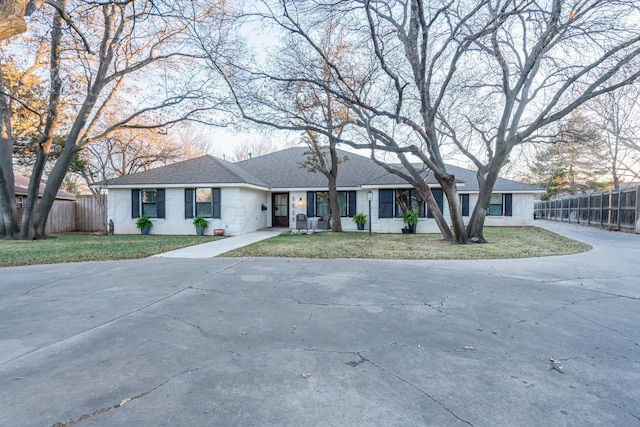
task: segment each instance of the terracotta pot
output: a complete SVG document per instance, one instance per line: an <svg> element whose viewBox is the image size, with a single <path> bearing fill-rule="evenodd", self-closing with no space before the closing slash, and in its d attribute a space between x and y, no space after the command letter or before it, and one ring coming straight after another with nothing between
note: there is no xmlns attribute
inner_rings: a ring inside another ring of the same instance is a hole
<svg viewBox="0 0 640 427"><path fill-rule="evenodd" d="M215 229L213 230L214 236L223 236L225 231L224 229Z"/></svg>

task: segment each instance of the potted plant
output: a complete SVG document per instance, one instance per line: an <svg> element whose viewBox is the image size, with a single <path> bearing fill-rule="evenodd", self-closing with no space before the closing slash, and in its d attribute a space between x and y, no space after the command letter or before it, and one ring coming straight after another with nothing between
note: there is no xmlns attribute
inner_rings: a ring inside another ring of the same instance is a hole
<svg viewBox="0 0 640 427"><path fill-rule="evenodd" d="M415 234L416 230L416 226L418 222L418 215L416 211L411 208L402 214L403 221L405 225L403 229L403 233Z"/></svg>
<svg viewBox="0 0 640 427"><path fill-rule="evenodd" d="M140 230L142 235L148 235L150 230L153 225L152 221L149 217L145 215L141 215L136 221L136 227Z"/></svg>
<svg viewBox="0 0 640 427"><path fill-rule="evenodd" d="M361 212L358 213L353 216L352 221L357 224L357 229L360 230L364 230L364 227L367 221L367 218L365 214Z"/></svg>
<svg viewBox="0 0 640 427"><path fill-rule="evenodd" d="M193 224L196 228L196 232L198 236L200 236L204 235L204 231L208 226L208 222L204 217L199 215L194 218L193 223Z"/></svg>

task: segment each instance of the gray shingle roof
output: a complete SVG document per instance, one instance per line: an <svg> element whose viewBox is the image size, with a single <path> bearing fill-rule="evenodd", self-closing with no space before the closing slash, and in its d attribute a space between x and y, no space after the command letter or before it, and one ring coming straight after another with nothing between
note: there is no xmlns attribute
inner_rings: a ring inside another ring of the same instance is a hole
<svg viewBox="0 0 640 427"><path fill-rule="evenodd" d="M107 185L201 184L246 183L276 189L298 188L303 189L327 188L327 179L322 173L309 171L301 166L308 148L303 147L294 147L235 163L231 163L211 156L205 156L130 175L120 177L109 181ZM408 186L407 182L396 175L390 173L367 157L338 149L339 157L348 159L339 165L337 185L342 188L351 188L365 186ZM447 164L448 169L460 183L462 191L478 191L478 186L475 171ZM494 191L541 191L538 187L502 178L498 178ZM431 173L428 178L428 184L438 185ZM428 175L426 169L423 176Z"/></svg>
<svg viewBox="0 0 640 427"><path fill-rule="evenodd" d="M324 174L317 172L310 172L300 165L305 159L305 153L309 150L304 147L294 147L249 159L236 163L242 168L250 172L253 176L258 176L274 188L326 188L328 184ZM368 180L385 173L384 169L378 166L369 159L363 156L341 150L338 150L338 157L348 159L339 165L337 183L338 187L358 187Z"/></svg>
<svg viewBox="0 0 640 427"><path fill-rule="evenodd" d="M269 187L263 180L257 178L237 165L211 156L207 155L196 158L129 175L126 175L107 181L107 185L121 185L188 184L211 183L224 184L243 183Z"/></svg>

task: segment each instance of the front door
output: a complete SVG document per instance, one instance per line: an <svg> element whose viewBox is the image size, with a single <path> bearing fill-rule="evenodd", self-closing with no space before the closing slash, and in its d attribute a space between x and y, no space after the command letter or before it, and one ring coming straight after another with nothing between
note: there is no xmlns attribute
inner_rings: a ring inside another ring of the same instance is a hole
<svg viewBox="0 0 640 427"><path fill-rule="evenodd" d="M288 193L274 193L272 196L273 216L272 221L272 227L289 227L288 208Z"/></svg>

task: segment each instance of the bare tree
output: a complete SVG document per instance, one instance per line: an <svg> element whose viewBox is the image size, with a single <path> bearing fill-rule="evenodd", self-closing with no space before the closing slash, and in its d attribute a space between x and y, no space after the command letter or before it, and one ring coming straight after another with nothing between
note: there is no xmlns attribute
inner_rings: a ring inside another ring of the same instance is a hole
<svg viewBox="0 0 640 427"><path fill-rule="evenodd" d="M625 180L636 180L640 178L640 93L636 84L605 95L588 104L587 107L594 116L593 120L596 122L601 134L601 158L606 160L614 188L619 189L621 183Z"/></svg>
<svg viewBox="0 0 640 427"><path fill-rule="evenodd" d="M445 238L463 243L469 240L484 242L483 228L495 182L515 147L540 137L548 128L588 101L632 83L640 76L640 28L635 24L640 12L635 2L594 0L551 0L544 2L507 0L468 2L383 1L323 2L310 0L297 2L265 2L256 14L276 26L331 70L331 84L301 69L295 80L327 91L339 102L349 107L354 118L339 142L376 151L384 150L396 153L404 169L395 171L422 192ZM455 177L449 173L442 153L449 144L471 159L477 170L479 197L465 230ZM332 15L349 26L350 38L359 40L358 49L347 63L340 63L323 54L320 35L314 30L313 23ZM414 166L409 155L414 156L434 175L447 197L453 236L433 199L419 167ZM267 82L291 81L291 77L253 69L251 76L267 88ZM357 68L369 72L366 88L355 88L350 79L350 70ZM244 115L254 118L273 105L263 105L262 110L243 108ZM306 128L325 135L327 130L307 124Z"/></svg>
<svg viewBox="0 0 640 427"><path fill-rule="evenodd" d="M217 86L210 74L203 74L197 66L202 57L190 47L186 32L192 23L206 16L219 16L225 2L199 4L195 2L154 3L145 1L112 2L100 3L77 1L69 5L63 0L58 3L53 15L50 33L49 94L45 111L39 112L41 117L35 162L32 172L27 201L21 224L21 239L44 238L44 226L57 192L76 156L82 149L97 141L104 140L120 129L130 128L143 129L164 128L182 121L195 121L213 124L224 124L209 118L208 111L219 111L223 107L219 91L210 90L209 86ZM64 147L49 174L45 192L36 206L36 196L54 137L60 134L65 135ZM210 28L220 46L225 46L228 33L222 18L216 28ZM61 109L64 104L73 108L70 120L62 120ZM136 100L125 105L117 103L120 97ZM74 21L73 31L69 31L64 23ZM13 173L2 164L3 176Z"/></svg>
<svg viewBox="0 0 640 427"><path fill-rule="evenodd" d="M232 154L233 158L232 161L236 162L249 159L254 156L258 156L262 155L267 154L273 151L273 147L269 144L263 139L250 141L252 140L245 139L233 147Z"/></svg>

